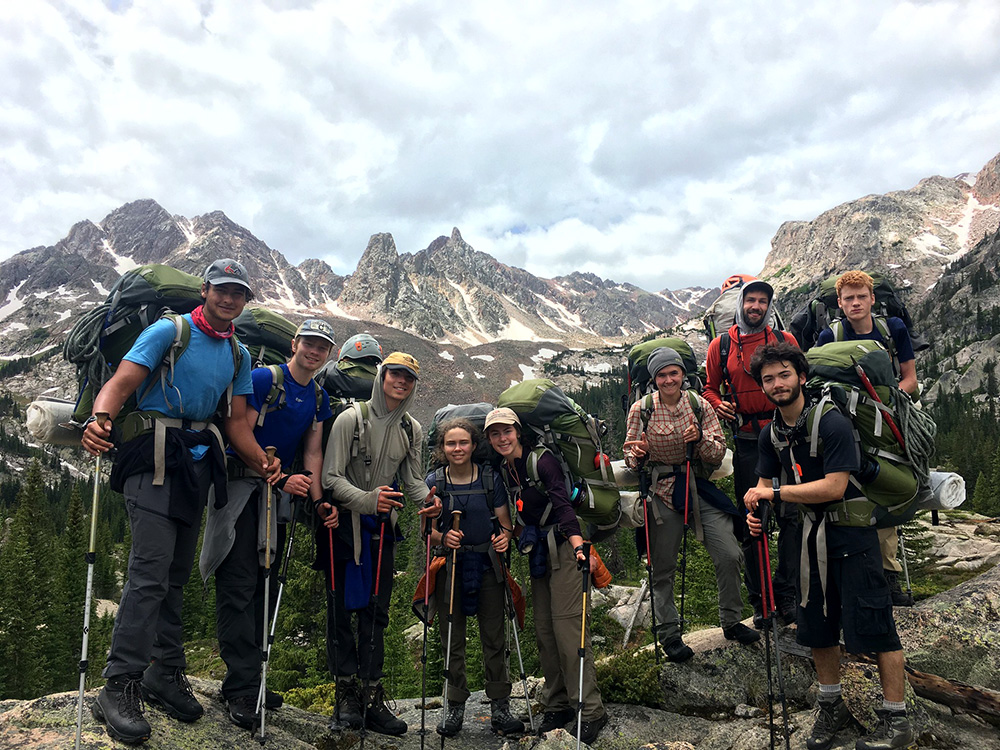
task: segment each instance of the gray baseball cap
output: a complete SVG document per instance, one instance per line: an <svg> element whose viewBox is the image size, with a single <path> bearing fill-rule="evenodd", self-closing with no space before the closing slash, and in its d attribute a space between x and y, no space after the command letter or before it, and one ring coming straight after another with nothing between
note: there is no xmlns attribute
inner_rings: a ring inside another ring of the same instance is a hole
<svg viewBox="0 0 1000 750"><path fill-rule="evenodd" d="M334 332L332 326L324 320L318 319L307 319L300 324L296 331L295 337L306 336L319 337L329 342L331 346L335 346Z"/></svg>
<svg viewBox="0 0 1000 750"><path fill-rule="evenodd" d="M248 292L248 299L252 298L253 290L249 282L249 277L246 267L237 260L229 258L224 258L215 261L206 268L202 279L208 284L217 285L233 283L238 284L246 288Z"/></svg>

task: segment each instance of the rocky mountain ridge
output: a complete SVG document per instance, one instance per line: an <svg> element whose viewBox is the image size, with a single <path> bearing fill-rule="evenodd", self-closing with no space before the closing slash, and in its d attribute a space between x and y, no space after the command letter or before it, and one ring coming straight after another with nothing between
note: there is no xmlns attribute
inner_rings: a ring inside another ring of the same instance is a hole
<svg viewBox="0 0 1000 750"><path fill-rule="evenodd" d="M910 300L915 303L927 297L948 266L962 257L1000 227L1000 157L999 153L974 176L965 174L952 178L935 176L924 179L911 189L863 197L832 208L810 221L789 221L779 226L760 276L770 279L783 298L785 309L790 312L808 297L822 279L851 268L885 270L902 288L910 290Z"/></svg>
<svg viewBox="0 0 1000 750"><path fill-rule="evenodd" d="M197 274L213 259L233 256L245 264L258 290L256 302L292 315L316 315L381 323L432 341L464 347L502 340L546 341L573 346L598 345L668 327L708 304L715 291L701 289L650 293L636 287L581 274L547 280L502 263L466 244L457 228L417 253L398 253L391 234L373 234L353 274L342 278L321 260L309 259L293 267L282 254L218 211L190 219L170 214L154 200L139 200L116 209L98 224L83 220L72 227L66 237L51 246L31 248L0 264L0 328L4 332L3 355L22 351L27 332L72 317L79 308L99 303L120 273L145 263L163 263Z"/></svg>

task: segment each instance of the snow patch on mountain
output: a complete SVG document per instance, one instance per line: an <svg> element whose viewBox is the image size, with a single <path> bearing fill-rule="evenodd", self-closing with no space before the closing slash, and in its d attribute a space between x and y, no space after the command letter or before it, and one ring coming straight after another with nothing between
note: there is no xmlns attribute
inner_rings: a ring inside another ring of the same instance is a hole
<svg viewBox="0 0 1000 750"><path fill-rule="evenodd" d="M476 359L488 362L493 362L496 358L491 355L483 354L470 355L470 359Z"/></svg>
<svg viewBox="0 0 1000 750"><path fill-rule="evenodd" d="M440 352L439 351L438 356L449 361L454 361L455 357L451 353L446 350L444 350Z"/></svg>
<svg viewBox="0 0 1000 750"><path fill-rule="evenodd" d="M0 306L0 321L9 316L24 306L24 302L18 296L18 292L27 280L24 280L11 289L3 306Z"/></svg>
<svg viewBox="0 0 1000 750"><path fill-rule="evenodd" d="M114 251L109 240L104 239L102 243L104 251L114 259L115 263L115 269L117 273L122 274L140 266L134 260L128 257L119 255Z"/></svg>

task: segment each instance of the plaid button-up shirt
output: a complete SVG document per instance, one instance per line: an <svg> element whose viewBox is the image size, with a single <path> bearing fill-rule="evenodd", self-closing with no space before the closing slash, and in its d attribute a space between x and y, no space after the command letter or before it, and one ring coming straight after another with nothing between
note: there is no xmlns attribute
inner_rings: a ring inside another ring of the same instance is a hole
<svg viewBox="0 0 1000 750"><path fill-rule="evenodd" d="M679 465L685 462L686 448L682 433L689 426L698 422L686 391L682 391L678 403L673 406L661 403L660 395L657 390L652 396L653 408L646 430L646 439L649 446L649 462ZM697 444L695 455L707 464L718 464L722 462L726 449L725 438L720 423L713 407L699 395L695 395L702 409L702 438ZM641 414L642 398L632 404L628 415L626 429L626 441L639 440L643 431ZM653 493L670 507L675 480L673 476L661 476ZM626 466L636 469L640 461L629 450L624 451Z"/></svg>

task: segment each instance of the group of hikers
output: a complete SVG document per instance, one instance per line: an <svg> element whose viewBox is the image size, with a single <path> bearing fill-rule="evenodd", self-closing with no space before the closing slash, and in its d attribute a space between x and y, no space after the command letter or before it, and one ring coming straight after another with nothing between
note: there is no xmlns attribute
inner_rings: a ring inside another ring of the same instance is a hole
<svg viewBox="0 0 1000 750"><path fill-rule="evenodd" d="M146 327L95 399L81 442L92 455L118 449L110 484L124 495L132 531L128 576L117 613L101 691L91 710L115 739L136 744L151 736L144 700L185 722L204 713L185 676L181 595L193 566L203 511L208 508L199 568L206 581L214 573L219 649L227 669L221 688L233 724L254 730L283 700L266 688L267 614L275 605L270 579L280 563L296 497L316 516L316 568L324 572L327 591L327 665L337 687L332 727L402 736L408 726L391 708L382 681L401 507L416 504L428 555L421 599L438 613L445 664L445 703L436 731L445 738L461 731L469 690L466 674L466 618L477 616L493 730L506 737L528 729L512 709L504 624L515 619L515 594L506 559L512 546L528 557L535 631L544 681L538 727L527 709L530 729L542 733L571 724L579 742L592 743L609 719L597 685L587 612L590 550L568 492L564 466L549 451L535 452L530 432L510 407L490 410L481 428L465 417L435 425L431 473L424 473L423 429L410 414L421 372L416 358L402 351L386 354L367 333L348 338L336 357L377 367L369 398L336 405L314 379L337 348L332 327L321 319L306 319L296 331L287 364L251 369L248 349L235 343L233 322L255 294L246 267L231 258L210 263L203 276L202 305L186 316L191 350L164 375L161 365L174 340L176 324L164 318ZM877 529L826 524L826 511L857 490L851 476L862 472L849 423L835 410L820 415L820 455L799 452L794 434L805 430L807 364L792 335L773 328L774 289L759 279L743 286L733 325L709 345L703 395L686 389L687 364L672 348L655 349L646 361L653 393L630 406L623 452L627 465L650 476L646 522L654 639L671 662L691 659L674 595L678 555L689 525L706 546L715 568L724 638L751 646L774 616L797 627L798 642L812 649L819 681L819 712L806 746L827 749L851 719L839 692L840 633L849 652L876 652L884 698L877 729L856 743L863 750L909 747L914 739L903 704L903 656L892 618L895 553ZM913 393L917 384L906 329L889 319L889 343L872 315L873 287L869 274L850 270L836 285L844 317L833 337L883 340L898 359L901 386ZM733 430L736 504L708 478L727 450L723 422ZM772 581L761 558L769 505L778 526L778 561ZM742 623L741 566L753 613L753 629ZM111 423L133 395L137 406L113 436Z"/></svg>

